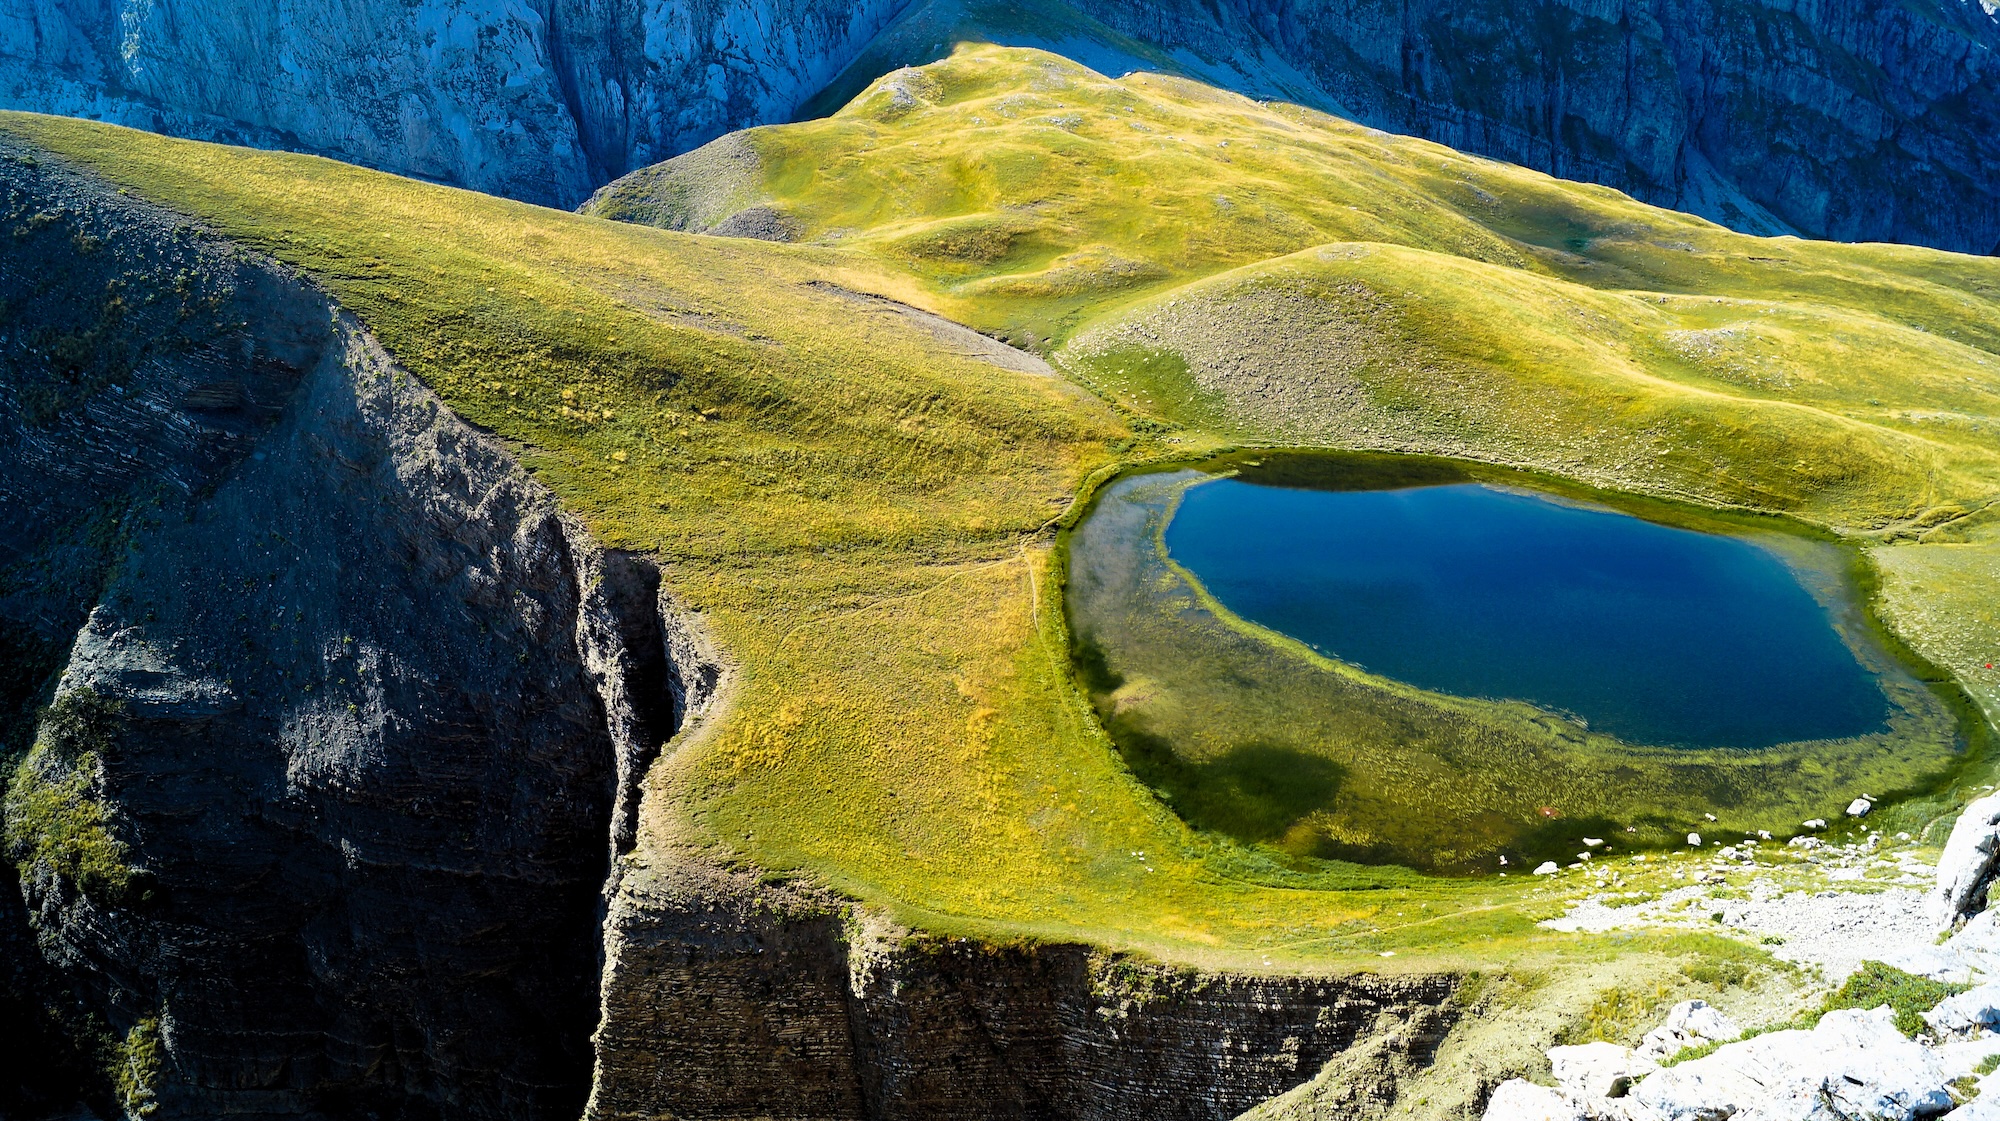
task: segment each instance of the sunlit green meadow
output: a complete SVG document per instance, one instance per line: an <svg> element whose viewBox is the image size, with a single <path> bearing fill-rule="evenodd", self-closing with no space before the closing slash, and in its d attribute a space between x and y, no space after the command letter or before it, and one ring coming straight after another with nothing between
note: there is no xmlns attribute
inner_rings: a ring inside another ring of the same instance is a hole
<svg viewBox="0 0 2000 1121"><path fill-rule="evenodd" d="M460 413L497 434L606 542L660 553L675 594L705 615L736 669L729 702L654 771L642 859L669 859L680 845L825 883L932 930L1079 939L1180 960L1252 967L1413 969L1640 952L1534 928L1589 884L1514 877L1435 878L1392 866L1293 863L1282 852L1191 829L1128 770L1073 676L1053 527L1118 466L1256 442L1426 451L1510 464L1616 489L1788 513L1881 550L1890 616L1920 651L1993 703L1992 571L2000 543L1981 518L2000 486L2000 264L1923 250L1750 239L1616 195L1165 77L1110 80L1038 52L969 46L939 65L883 78L832 118L748 132L757 174L717 186L731 206L767 206L797 224L798 245L704 237L555 212L302 157L174 141L84 122L7 114L0 126L299 270L323 286ZM900 298L1040 351L1090 390L944 353L920 330L868 317L819 282ZM1628 873L1635 886L1668 876L1648 863Z"/></svg>

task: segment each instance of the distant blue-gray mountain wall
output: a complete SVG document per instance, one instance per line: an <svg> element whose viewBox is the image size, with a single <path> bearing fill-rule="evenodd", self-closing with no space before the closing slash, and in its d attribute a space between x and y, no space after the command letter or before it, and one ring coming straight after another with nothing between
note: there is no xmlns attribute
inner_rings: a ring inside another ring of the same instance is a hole
<svg viewBox="0 0 2000 1121"><path fill-rule="evenodd" d="M896 32L913 24L1002 41L1035 42L1103 64L1089 28L1142 44L1166 65L1261 96L1279 94L1462 149L1608 185L1750 231L1909 242L1987 254L2000 248L2000 25L1984 0L1104 0L998 2L954 0L0 0L0 104L114 120L177 134L310 151L551 205L573 206L604 181L737 128L787 119L829 84L932 56L947 43Z"/></svg>

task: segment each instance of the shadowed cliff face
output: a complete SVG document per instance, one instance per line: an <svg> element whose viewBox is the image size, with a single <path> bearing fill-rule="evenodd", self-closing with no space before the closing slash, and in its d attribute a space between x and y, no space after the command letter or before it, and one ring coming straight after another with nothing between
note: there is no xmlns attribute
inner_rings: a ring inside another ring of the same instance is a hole
<svg viewBox="0 0 2000 1121"><path fill-rule="evenodd" d="M1698 213L1749 232L1793 232L1840 240L1902 241L1976 253L1995 252L2000 226L1993 202L2000 184L2000 24L1975 0L1926 0L1914 4L1782 2L1769 0L1546 0L1532 5L1427 1L1396 5L1335 0L1241 0L1247 20L1354 115L1369 123L1572 178L1615 186L1650 202Z"/></svg>
<svg viewBox="0 0 2000 1121"><path fill-rule="evenodd" d="M0 106L94 116L181 135L303 150L551 205L574 206L606 180L693 148L727 131L825 109L889 68L936 59L961 37L1046 48L1099 68L1173 69L1256 96L1293 100L1466 150L1613 187L1749 231L1908 242L1983 254L2000 247L2000 28L1982 0L1863 4L1780 0L1409 0L1189 0L1006 4L968 0L513 0L497 5L458 0L297 0L266 6L227 0L31 0L0 17Z"/></svg>
<svg viewBox="0 0 2000 1121"><path fill-rule="evenodd" d="M655 571L640 558L605 556L503 452L464 426L311 288L18 149L0 163L9 241L1 258L0 539L8 553L0 619L70 648L37 745L11 777L6 846L40 957L119 1038L160 1040L156 1072L136 1088L171 1116L573 1118L588 1090L603 886L621 777L641 773L672 719Z"/></svg>

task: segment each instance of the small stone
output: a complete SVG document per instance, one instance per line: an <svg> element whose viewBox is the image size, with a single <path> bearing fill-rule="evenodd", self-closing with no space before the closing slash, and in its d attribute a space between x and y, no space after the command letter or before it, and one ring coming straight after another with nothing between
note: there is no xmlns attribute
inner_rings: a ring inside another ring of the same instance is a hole
<svg viewBox="0 0 2000 1121"><path fill-rule="evenodd" d="M1826 819L1821 818L1807 819L1802 824L1803 828L1815 830L1824 830L1828 824Z"/></svg>
<svg viewBox="0 0 2000 1121"><path fill-rule="evenodd" d="M1555 861L1545 861L1536 868L1533 874L1538 876L1553 875L1559 871L1559 867Z"/></svg>
<svg viewBox="0 0 2000 1121"><path fill-rule="evenodd" d="M1582 842L1588 848L1595 848L1601 846L1605 843L1604 839L1588 837L1583 837Z"/></svg>
<svg viewBox="0 0 2000 1121"><path fill-rule="evenodd" d="M1702 843L1702 839L1699 833L1690 832L1687 836L1687 844L1692 847L1699 847Z"/></svg>
<svg viewBox="0 0 2000 1121"><path fill-rule="evenodd" d="M1848 806L1845 811L1848 816L1857 818L1867 815L1872 809L1872 803L1865 798L1856 798Z"/></svg>

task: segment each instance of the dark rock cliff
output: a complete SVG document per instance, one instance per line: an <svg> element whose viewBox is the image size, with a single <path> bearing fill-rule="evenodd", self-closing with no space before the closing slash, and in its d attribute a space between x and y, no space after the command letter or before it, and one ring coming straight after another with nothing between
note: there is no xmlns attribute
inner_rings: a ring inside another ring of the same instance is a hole
<svg viewBox="0 0 2000 1121"><path fill-rule="evenodd" d="M0 549L6 550L5 627L69 647L54 703L8 791L8 849L39 955L125 1046L127 1107L150 1098L173 1117L573 1117L587 1095L600 947L599 917L622 775L641 772L670 718L654 572L638 558L606 557L504 453L459 422L310 287L18 148L0 166L8 213L0 262Z"/></svg>
<svg viewBox="0 0 2000 1121"><path fill-rule="evenodd" d="M1234 0L1242 17L1356 118L1570 178L1612 185L1651 202L1695 212L1752 232L1795 232L1832 239L1902 241L1979 254L2000 249L2000 23L1976 0L1837 0L1542 0L1533 4L1415 0L1393 4L1352 0Z"/></svg>
<svg viewBox="0 0 2000 1121"><path fill-rule="evenodd" d="M1984 0L1215 0L1082 0L1020 4L966 0L553 0L240 3L236 0L32 0L0 15L0 106L95 116L182 135L300 149L539 202L573 207L608 179L693 148L731 129L785 120L829 86L838 94L897 65L930 60L963 35L1059 50L1097 67L1169 67L1251 94L1298 100L1392 130L1622 190L1754 232L1909 242L1984 254L2000 247L2000 27Z"/></svg>

